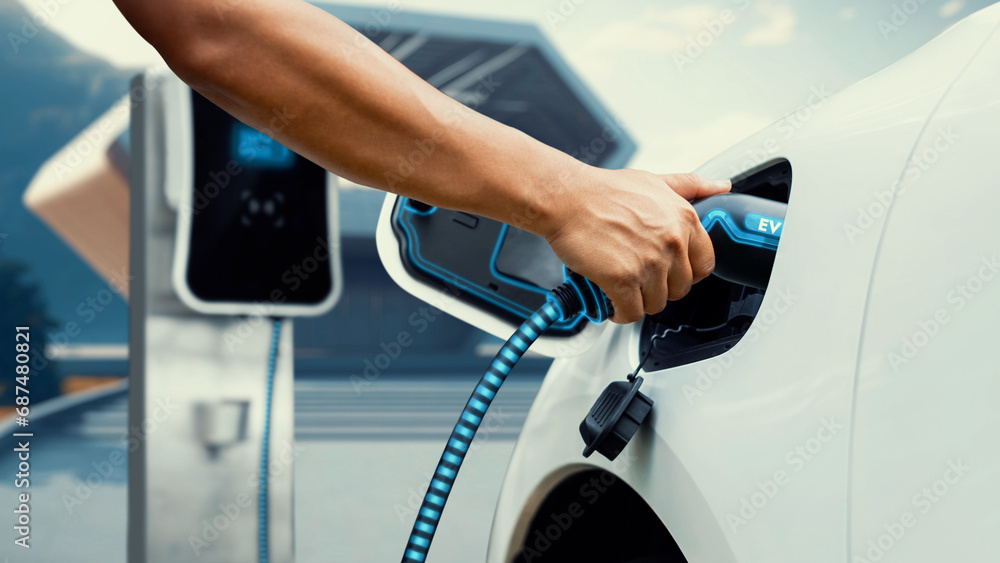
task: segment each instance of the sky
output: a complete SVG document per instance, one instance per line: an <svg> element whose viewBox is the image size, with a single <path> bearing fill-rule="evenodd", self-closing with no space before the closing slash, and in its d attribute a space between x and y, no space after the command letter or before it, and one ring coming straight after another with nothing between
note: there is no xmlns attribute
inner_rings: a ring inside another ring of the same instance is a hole
<svg viewBox="0 0 1000 563"><path fill-rule="evenodd" d="M413 11L536 23L554 43L572 67L622 121L639 144L639 151L629 166L662 173L690 171L723 150L805 104L815 91L836 92L905 56L965 16L994 2L990 0L715 0L707 1L579 0L360 0L350 4ZM155 65L160 57L129 26L110 0L57 0L60 8L46 25L75 45L124 69ZM18 0L32 12L39 10L43 0Z"/></svg>

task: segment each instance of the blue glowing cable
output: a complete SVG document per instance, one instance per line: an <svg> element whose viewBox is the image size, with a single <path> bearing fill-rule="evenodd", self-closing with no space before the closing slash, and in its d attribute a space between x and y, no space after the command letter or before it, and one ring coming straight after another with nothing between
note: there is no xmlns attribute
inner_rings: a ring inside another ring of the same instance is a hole
<svg viewBox="0 0 1000 563"><path fill-rule="evenodd" d="M513 367L534 341L552 325L565 317L557 300L551 297L540 309L528 318L504 344L494 358L489 368L476 386L451 434L421 505L402 559L402 563L424 563L446 502L466 454L490 404Z"/></svg>
<svg viewBox="0 0 1000 563"><path fill-rule="evenodd" d="M258 509L259 521L258 533L259 537L259 563L268 563L268 481L270 419L272 407L272 399L276 367L276 363L282 323L281 319L274 319L272 338L268 361L264 415L258 489L259 493Z"/></svg>

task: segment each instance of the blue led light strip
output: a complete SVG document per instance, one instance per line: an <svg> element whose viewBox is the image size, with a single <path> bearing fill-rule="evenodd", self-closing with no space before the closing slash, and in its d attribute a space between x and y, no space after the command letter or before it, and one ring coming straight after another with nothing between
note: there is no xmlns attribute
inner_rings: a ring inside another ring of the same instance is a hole
<svg viewBox="0 0 1000 563"><path fill-rule="evenodd" d="M413 209L409 204L410 199L405 199L402 212L398 213L395 219L402 228L406 238L406 251L410 258L411 264L439 280L459 286L463 291L467 291L516 315L520 316L530 313L529 309L512 300L506 298L493 291L486 291L475 283L443 268L425 259L420 252L420 240L416 233L416 229L412 222L412 215L429 215L438 209L434 208L428 212L420 212ZM563 319L566 324L560 323L557 329L571 330L584 320L581 316ZM503 237L499 236L498 241L491 260L495 260ZM496 268L491 263L491 270ZM502 278L506 282L510 282L506 279Z"/></svg>
<svg viewBox="0 0 1000 563"><path fill-rule="evenodd" d="M741 228L727 212L721 209L714 209L707 213L702 221L703 226L706 231L710 231L715 224L719 224L733 240L742 244L770 250L776 250L778 246L778 237L748 232Z"/></svg>
<svg viewBox="0 0 1000 563"><path fill-rule="evenodd" d="M564 317L554 300L550 300L528 318L504 344L475 388L451 434L420 508L406 547L402 563L424 563L440 520L443 509L453 487L457 474L488 408L500 387L513 367L535 340L553 324Z"/></svg>
<svg viewBox="0 0 1000 563"><path fill-rule="evenodd" d="M280 339L282 320L275 319L273 329L267 372L265 404L258 489L259 494L258 505L259 523L258 527L259 545L259 563L267 563L269 550L268 525L268 478L270 421L272 405L272 399L278 349Z"/></svg>

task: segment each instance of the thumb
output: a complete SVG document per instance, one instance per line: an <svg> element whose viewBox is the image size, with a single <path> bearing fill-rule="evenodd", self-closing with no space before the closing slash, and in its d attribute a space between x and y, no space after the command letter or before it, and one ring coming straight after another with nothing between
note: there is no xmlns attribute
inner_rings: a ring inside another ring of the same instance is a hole
<svg viewBox="0 0 1000 563"><path fill-rule="evenodd" d="M687 200L692 200L699 199L713 195L729 192L731 188L731 180L710 180L695 174L674 174L672 175L662 175L661 179L676 193Z"/></svg>

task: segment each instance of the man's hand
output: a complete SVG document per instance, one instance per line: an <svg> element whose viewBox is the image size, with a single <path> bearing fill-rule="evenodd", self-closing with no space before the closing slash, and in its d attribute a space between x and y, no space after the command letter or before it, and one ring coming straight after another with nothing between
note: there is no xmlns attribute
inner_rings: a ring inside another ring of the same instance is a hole
<svg viewBox="0 0 1000 563"><path fill-rule="evenodd" d="M635 170L606 170L588 168L585 174L576 178L571 193L561 198L564 209L559 213L553 231L544 235L557 255L569 268L596 283L611 299L614 309L612 321L623 324L640 320L644 314L654 314L664 310L668 300L680 299L689 292L692 284L710 275L715 262L712 244L689 201L730 191L730 181L711 181L692 174L661 175Z"/></svg>

